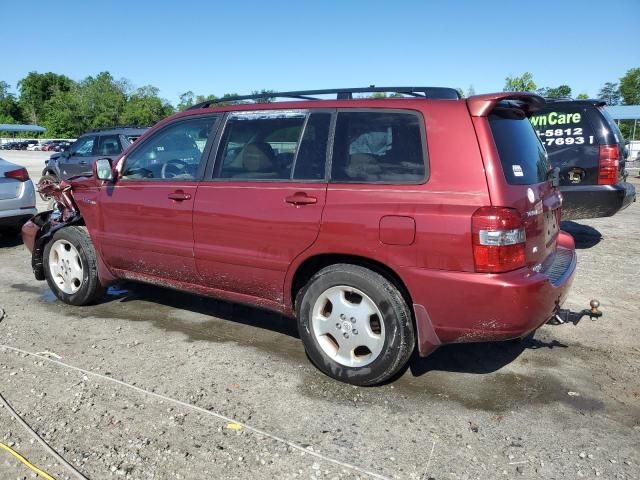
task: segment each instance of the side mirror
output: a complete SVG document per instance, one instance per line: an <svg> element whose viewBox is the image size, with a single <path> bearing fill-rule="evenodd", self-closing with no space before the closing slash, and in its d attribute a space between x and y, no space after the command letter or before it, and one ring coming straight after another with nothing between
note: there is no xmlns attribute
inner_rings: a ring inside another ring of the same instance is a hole
<svg viewBox="0 0 640 480"><path fill-rule="evenodd" d="M111 161L108 159L104 158L102 159L98 159L94 164L94 173L97 178L102 181L113 181L114 178L113 173Z"/></svg>
<svg viewBox="0 0 640 480"><path fill-rule="evenodd" d="M63 149L61 151L61 156L66 157L64 158L69 158L71 156L71 152L67 150Z"/></svg>

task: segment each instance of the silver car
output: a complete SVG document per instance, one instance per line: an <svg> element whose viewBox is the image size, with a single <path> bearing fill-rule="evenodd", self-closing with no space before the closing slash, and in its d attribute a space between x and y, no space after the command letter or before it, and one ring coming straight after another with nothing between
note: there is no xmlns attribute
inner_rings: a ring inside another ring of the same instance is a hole
<svg viewBox="0 0 640 480"><path fill-rule="evenodd" d="M20 166L0 158L0 233L17 233L25 222L30 218L37 213L35 189L26 169Z"/></svg>

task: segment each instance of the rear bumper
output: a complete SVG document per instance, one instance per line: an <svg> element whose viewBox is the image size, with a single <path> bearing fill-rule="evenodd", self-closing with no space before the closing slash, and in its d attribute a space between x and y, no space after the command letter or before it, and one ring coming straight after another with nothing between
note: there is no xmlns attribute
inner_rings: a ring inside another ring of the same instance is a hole
<svg viewBox="0 0 640 480"><path fill-rule="evenodd" d="M34 223L33 219L26 222L22 227L22 239L24 244L30 252L33 252L35 243L40 227Z"/></svg>
<svg viewBox="0 0 640 480"><path fill-rule="evenodd" d="M14 227L21 226L36 214L37 210L34 208L30 208L26 209L22 209L6 211L0 211L0 227Z"/></svg>
<svg viewBox="0 0 640 480"><path fill-rule="evenodd" d="M636 200L636 194L635 187L629 183L624 182L614 185L597 185L571 186L559 187L563 196L562 218L564 220L591 218L611 216L623 209Z"/></svg>
<svg viewBox="0 0 640 480"><path fill-rule="evenodd" d="M567 297L575 273L576 257L573 239L567 234L561 231L557 252L545 271L537 272L528 267L501 274L485 274L431 270L416 268L404 268L402 274L413 299L418 333L418 347L421 355L427 355L440 344L470 342L506 340L525 336L547 322L555 314Z"/></svg>

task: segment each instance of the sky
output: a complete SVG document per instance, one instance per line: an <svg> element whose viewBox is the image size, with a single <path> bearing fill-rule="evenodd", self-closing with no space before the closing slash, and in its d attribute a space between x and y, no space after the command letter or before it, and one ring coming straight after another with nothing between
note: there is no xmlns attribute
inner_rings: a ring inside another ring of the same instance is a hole
<svg viewBox="0 0 640 480"><path fill-rule="evenodd" d="M180 94L190 90L197 94L249 93L260 88L280 91L365 86L449 86L482 93L502 90L506 77L531 72L539 88L569 84L575 96L583 91L594 97L605 82L616 82L629 68L640 67L638 44L640 19L640 0L611 0L603 2L589 0L521 1L374 1L282 1L146 0L112 1L40 0L18 1L3 0L0 9L4 45L0 65L0 79L9 83L15 92L17 82L31 71L60 73L77 80L108 70L117 79L126 78L135 86L153 85L159 88L161 96L176 104Z"/></svg>

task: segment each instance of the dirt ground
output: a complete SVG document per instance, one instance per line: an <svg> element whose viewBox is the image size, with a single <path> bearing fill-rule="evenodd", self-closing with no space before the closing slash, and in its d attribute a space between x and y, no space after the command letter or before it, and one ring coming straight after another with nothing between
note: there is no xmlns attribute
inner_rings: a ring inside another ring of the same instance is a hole
<svg viewBox="0 0 640 480"><path fill-rule="evenodd" d="M307 361L293 322L276 314L151 287L123 283L98 305L79 308L57 302L45 283L33 279L29 255L18 239L0 238L0 306L7 313L0 323L0 392L42 437L89 478L181 479L326 478L469 479L521 478L570 479L581 478L640 479L640 302L640 205L635 204L614 217L562 224L575 235L579 249L578 273L566 306L579 312L594 298L601 300L604 318L594 321L585 318L577 325L543 326L530 341L445 346L426 359L414 359L402 377L381 387L361 388L341 384L322 375ZM0 407L0 439L59 480L72 477ZM33 478L29 470L0 449L0 479ZM2 152L2 157L26 165L36 180L46 154Z"/></svg>

